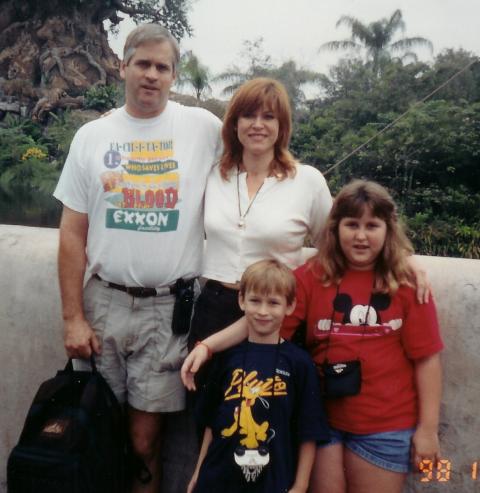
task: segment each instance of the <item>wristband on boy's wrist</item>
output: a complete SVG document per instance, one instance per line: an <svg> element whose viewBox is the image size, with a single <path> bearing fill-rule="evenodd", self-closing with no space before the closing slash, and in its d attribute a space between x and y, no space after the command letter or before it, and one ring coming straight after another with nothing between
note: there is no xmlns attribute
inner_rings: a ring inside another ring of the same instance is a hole
<svg viewBox="0 0 480 493"><path fill-rule="evenodd" d="M195 344L195 347L199 346L203 346L206 348L207 352L207 359L211 359L213 355L213 351L211 349L205 342L201 341L197 341Z"/></svg>

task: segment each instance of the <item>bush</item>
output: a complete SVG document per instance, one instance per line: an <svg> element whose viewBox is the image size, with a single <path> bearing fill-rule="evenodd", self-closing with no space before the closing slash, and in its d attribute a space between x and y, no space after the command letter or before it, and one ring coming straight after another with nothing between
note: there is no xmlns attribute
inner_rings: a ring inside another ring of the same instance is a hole
<svg viewBox="0 0 480 493"><path fill-rule="evenodd" d="M66 111L56 115L51 112L48 127L45 128L44 133L49 149L49 153L52 161L54 161L61 167L66 159L70 146L72 140L77 130L91 118L85 118L81 115L88 112L74 111Z"/></svg>
<svg viewBox="0 0 480 493"><path fill-rule="evenodd" d="M475 259L480 259L480 224L466 225L462 219L453 216L443 219L435 218L428 213L417 213L414 217L405 219L409 232L409 236L414 246L416 253L424 255L429 255L459 257Z"/></svg>
<svg viewBox="0 0 480 493"><path fill-rule="evenodd" d="M117 106L119 95L118 89L116 85L98 85L90 88L85 92L84 99L84 107L87 109L93 109L99 111L107 111Z"/></svg>

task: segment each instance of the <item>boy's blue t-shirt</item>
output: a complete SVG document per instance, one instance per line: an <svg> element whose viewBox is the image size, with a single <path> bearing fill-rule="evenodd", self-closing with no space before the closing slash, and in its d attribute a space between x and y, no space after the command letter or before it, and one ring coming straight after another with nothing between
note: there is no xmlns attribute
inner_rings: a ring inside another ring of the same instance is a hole
<svg viewBox="0 0 480 493"><path fill-rule="evenodd" d="M325 442L329 440L328 428L321 400L317 372L309 354L288 342L277 344L261 344L246 342L218 355L212 365L209 382L199 399L196 412L200 425L212 428L213 439L200 471L195 493L227 492L232 493L248 492L277 493L287 492L294 482L299 444L305 441ZM248 481L234 457L236 451L238 461L248 461L250 456L257 456L263 463L268 455L268 462L255 481ZM242 460L242 449L248 452Z"/></svg>

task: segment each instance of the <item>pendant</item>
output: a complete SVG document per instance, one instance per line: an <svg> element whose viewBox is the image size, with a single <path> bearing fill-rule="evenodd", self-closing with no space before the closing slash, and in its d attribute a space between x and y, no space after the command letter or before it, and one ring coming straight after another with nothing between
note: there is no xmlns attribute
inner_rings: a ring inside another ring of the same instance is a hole
<svg viewBox="0 0 480 493"><path fill-rule="evenodd" d="M245 228L245 222L244 218L240 218L237 224L238 224L238 227L242 229Z"/></svg>

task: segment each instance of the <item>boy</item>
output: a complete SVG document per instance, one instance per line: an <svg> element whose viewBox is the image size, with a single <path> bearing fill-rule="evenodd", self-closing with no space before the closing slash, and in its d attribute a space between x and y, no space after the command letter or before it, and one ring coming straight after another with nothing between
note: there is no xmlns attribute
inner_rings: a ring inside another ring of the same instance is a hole
<svg viewBox="0 0 480 493"><path fill-rule="evenodd" d="M245 315L248 327L248 340L216 356L211 373L211 379L198 404L198 414L202 425L206 427L197 465L187 491L197 493L229 492L306 493L317 442L328 441L329 437L321 403L315 367L307 354L279 336L284 317L292 313L295 306L295 279L289 268L274 260L263 260L250 266L242 276L239 294L239 304Z"/></svg>

